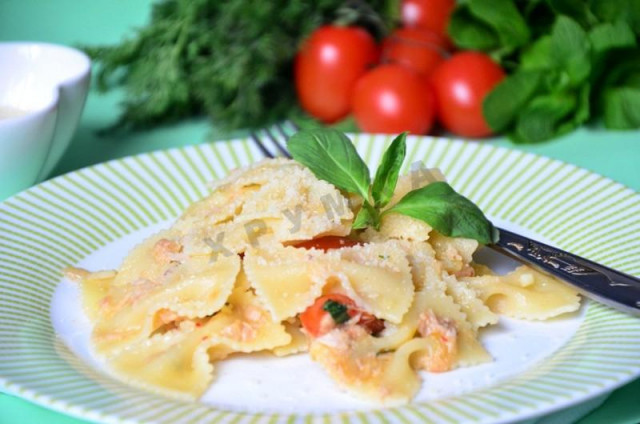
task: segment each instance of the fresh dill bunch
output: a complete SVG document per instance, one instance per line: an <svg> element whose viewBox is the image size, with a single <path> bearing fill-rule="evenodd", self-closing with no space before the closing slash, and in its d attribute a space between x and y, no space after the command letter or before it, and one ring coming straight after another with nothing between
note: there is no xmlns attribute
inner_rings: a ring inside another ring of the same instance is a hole
<svg viewBox="0 0 640 424"><path fill-rule="evenodd" d="M97 85L99 90L105 91L115 87L124 87L125 97L118 127L141 128L194 116L208 116L223 129L251 128L265 125L287 117L296 107L292 67L293 59L303 39L320 25L334 21L340 8L345 6L344 0L279 0L261 1L239 0L161 0L153 4L150 24L137 30L133 36L114 46L85 47L86 51L97 64ZM398 0L373 0L368 2L351 0L346 7L358 4L374 11L383 23L392 24L394 10L398 10Z"/></svg>

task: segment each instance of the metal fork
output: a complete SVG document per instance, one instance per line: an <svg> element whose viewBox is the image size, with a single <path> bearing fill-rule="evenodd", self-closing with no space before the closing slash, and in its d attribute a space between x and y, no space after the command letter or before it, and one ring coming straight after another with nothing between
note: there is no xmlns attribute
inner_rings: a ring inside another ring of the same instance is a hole
<svg viewBox="0 0 640 424"><path fill-rule="evenodd" d="M575 287L583 294L590 298L616 309L633 315L640 316L640 279L546 244L534 240L501 228L496 228L499 232L499 241L487 246L495 250L508 255L567 282ZM291 157L284 144L289 137L300 129L293 122L287 121L282 124L275 124L272 128L263 130L266 138L261 137L259 133L252 132L251 137L255 144L266 157L272 158L278 156Z"/></svg>

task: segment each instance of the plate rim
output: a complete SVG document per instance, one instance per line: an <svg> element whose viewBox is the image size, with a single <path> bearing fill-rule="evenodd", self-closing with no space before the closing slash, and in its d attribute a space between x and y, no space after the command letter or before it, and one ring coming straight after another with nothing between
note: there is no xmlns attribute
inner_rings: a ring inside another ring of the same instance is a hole
<svg viewBox="0 0 640 424"><path fill-rule="evenodd" d="M248 138L236 138L217 142L166 149L162 149L111 160L72 171L44 182L11 197L0 204L0 213L4 211L3 206L10 204L22 196L43 186L50 186L64 181L70 176L83 173L96 168L103 168L116 165L126 161L139 160L159 155L170 156L182 152L223 145L230 145L236 143L248 144ZM516 150L501 146L481 145L476 142L441 137L419 136L411 136L407 138L415 143L419 143L425 140L432 144L442 144L462 146L474 146L479 149L483 148L503 152L507 155L517 152L524 157L540 158L560 165L560 168L569 168L582 171L594 176L610 185L620 187L625 191L631 192L635 197L640 197L634 190L618 182L594 172L560 160L533 153ZM13 383L0 374L0 386L3 390L40 405L67 414L86 419L94 420L97 418L89 416L93 412L74 405L68 405L63 401L39 395L37 392ZM518 415L517 419L525 419L538 417L582 403L603 394L603 390L591 392L587 397L582 396L579 400L571 399L563 403L558 403L551 407L539 412L534 411L527 415ZM635 372L626 378L619 378L606 386L606 392L608 393L640 376L640 367ZM355 138L354 143L368 136L368 143L374 143L376 138L385 137L390 137L377 134L361 134L349 134ZM122 420L116 416L103 416L99 414L98 419L103 420L113 419L116 423ZM255 415L273 416L274 414L260 413ZM315 414L314 417L320 417L327 414ZM281 416L290 416L284 413L274 415ZM489 390L495 386L491 387L480 391Z"/></svg>

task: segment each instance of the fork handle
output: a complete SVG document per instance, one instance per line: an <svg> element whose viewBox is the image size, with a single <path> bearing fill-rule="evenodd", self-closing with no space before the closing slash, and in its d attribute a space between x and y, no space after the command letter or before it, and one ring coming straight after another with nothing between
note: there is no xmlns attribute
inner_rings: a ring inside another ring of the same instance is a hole
<svg viewBox="0 0 640 424"><path fill-rule="evenodd" d="M489 247L512 256L541 270L567 282L575 287L583 294L597 301L619 310L633 315L640 316L640 279L596 263L592 261L520 235L504 229L498 229L500 234L499 241Z"/></svg>

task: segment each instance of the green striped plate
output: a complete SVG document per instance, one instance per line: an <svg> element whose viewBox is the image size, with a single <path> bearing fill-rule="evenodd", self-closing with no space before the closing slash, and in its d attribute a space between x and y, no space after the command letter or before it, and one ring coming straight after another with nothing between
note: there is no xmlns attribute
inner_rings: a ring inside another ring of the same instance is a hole
<svg viewBox="0 0 640 424"><path fill-rule="evenodd" d="M207 193L207 182L260 158L260 153L245 139L142 155L98 165L47 181L0 204L0 388L50 408L93 421L112 422L196 423L205 422L415 422L449 423L466 422L496 423L529 419L595 398L640 375L640 320L588 301L579 315L549 323L522 324L507 320L499 330L486 335L488 347L497 360L492 364L430 377L413 405L379 410L359 401L304 403L315 395L303 391L302 401L286 402L286 398L256 402L233 387L233 367L220 372L219 391L208 393L201 403L187 403L164 398L117 382L101 371L101 364L87 352L87 326L79 308L77 290L68 282L62 282L61 268L75 263L98 268L115 266L128 247L177 216L186 206ZM417 161L441 168L454 187L473 200L495 221L630 274L640 275L640 196L619 184L569 164L513 150L441 139L409 137L407 168ZM362 135L354 137L355 144L372 168L377 163L389 137ZM293 374L286 367L313 367L294 358L291 363L269 362L280 375ZM261 381L267 393L287 392L285 386L268 379ZM238 393L236 403L223 399L225 393ZM504 348L511 341L511 346L532 346L517 351ZM252 361L274 361L262 358L235 365L240 369Z"/></svg>

